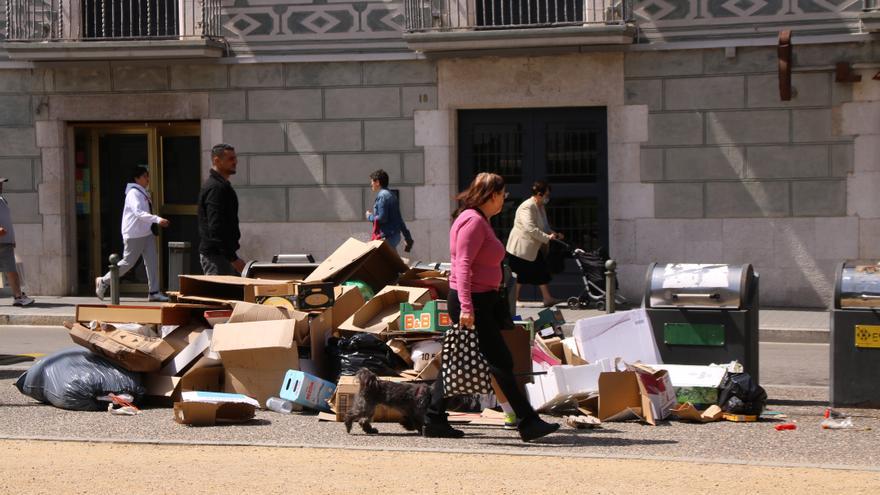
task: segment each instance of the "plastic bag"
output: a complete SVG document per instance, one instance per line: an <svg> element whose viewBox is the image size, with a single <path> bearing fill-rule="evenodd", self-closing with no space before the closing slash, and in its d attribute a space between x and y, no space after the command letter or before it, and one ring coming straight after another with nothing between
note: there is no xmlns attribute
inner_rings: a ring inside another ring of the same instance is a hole
<svg viewBox="0 0 880 495"><path fill-rule="evenodd" d="M331 360L338 360L339 366L339 372L343 375L354 375L360 368L366 368L381 376L396 376L399 371L407 368L407 364L383 341L374 335L366 333L359 333L349 338L339 339L329 344Z"/></svg>
<svg viewBox="0 0 880 495"><path fill-rule="evenodd" d="M60 408L72 410L93 411L106 410L107 404L96 399L110 393L131 395L137 403L146 391L141 384L141 375L121 368L86 349L77 346L62 350L45 357L36 363L18 378L15 384L21 393L43 403L47 403Z"/></svg>
<svg viewBox="0 0 880 495"><path fill-rule="evenodd" d="M766 391L747 373L727 373L721 383L718 404L724 412L748 415L760 415L766 405L767 397Z"/></svg>

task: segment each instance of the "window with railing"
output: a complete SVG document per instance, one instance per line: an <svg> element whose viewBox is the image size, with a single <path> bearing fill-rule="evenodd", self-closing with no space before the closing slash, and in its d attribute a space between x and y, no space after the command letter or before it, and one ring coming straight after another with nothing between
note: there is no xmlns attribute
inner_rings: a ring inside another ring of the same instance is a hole
<svg viewBox="0 0 880 495"><path fill-rule="evenodd" d="M543 27L568 26L591 24L622 23L630 20L632 7L631 0L405 0L404 9L407 31L437 31L466 28L477 29Z"/></svg>
<svg viewBox="0 0 880 495"><path fill-rule="evenodd" d="M199 38L219 38L221 29L220 18L221 0L5 0L6 8L7 39L13 41L60 40L149 40Z"/></svg>

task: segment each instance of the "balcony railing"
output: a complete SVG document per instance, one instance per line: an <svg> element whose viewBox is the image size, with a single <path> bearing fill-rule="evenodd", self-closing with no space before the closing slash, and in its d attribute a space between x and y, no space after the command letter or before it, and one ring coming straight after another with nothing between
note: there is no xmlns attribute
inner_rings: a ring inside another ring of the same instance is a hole
<svg viewBox="0 0 880 495"><path fill-rule="evenodd" d="M219 39L221 30L220 15L221 0L6 0L7 41L98 41Z"/></svg>
<svg viewBox="0 0 880 495"><path fill-rule="evenodd" d="M632 0L405 0L406 29L409 33L473 30L540 28L564 26L576 26L624 24L632 19Z"/></svg>

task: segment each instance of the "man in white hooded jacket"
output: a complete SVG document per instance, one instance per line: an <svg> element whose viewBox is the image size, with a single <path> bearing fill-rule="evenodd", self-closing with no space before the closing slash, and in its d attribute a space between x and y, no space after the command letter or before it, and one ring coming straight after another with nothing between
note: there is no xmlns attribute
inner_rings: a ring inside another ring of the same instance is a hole
<svg viewBox="0 0 880 495"><path fill-rule="evenodd" d="M147 168L137 165L132 175L132 182L127 184L125 192L126 197L123 211L121 228L124 245L123 259L118 263L120 278L133 267L142 255L146 269L149 288L148 300L166 302L169 298L159 291L158 262L155 241L155 233L152 226L156 224L162 227L168 227L169 221L152 213L152 207L149 193L147 189L150 183L150 178ZM110 281L110 272L101 277L96 278L96 295L102 301Z"/></svg>

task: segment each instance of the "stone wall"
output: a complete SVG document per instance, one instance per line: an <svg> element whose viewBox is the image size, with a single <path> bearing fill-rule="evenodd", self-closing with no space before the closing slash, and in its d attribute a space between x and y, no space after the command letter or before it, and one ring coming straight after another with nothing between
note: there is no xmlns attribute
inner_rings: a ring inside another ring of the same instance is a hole
<svg viewBox="0 0 880 495"><path fill-rule="evenodd" d="M854 130L840 127L840 111L856 92L879 85L867 73L860 84L834 83L833 64L839 60L858 64L876 60L871 44L798 46L794 48L793 98L788 102L779 100L776 48L740 48L731 53L718 49L661 52L649 51L627 53L625 67L626 103L649 105L649 139L641 148L641 182L653 184L653 216L614 220L625 237L617 243L632 243L635 248L615 254L627 270L642 271L652 261L752 263L761 275L761 302L765 305L825 306L831 297L835 264L843 259L877 255L866 238L870 234L853 203L877 203L877 196L858 189L851 179L854 169ZM880 114L873 113L874 122L880 122ZM876 162L864 166L876 171Z"/></svg>

